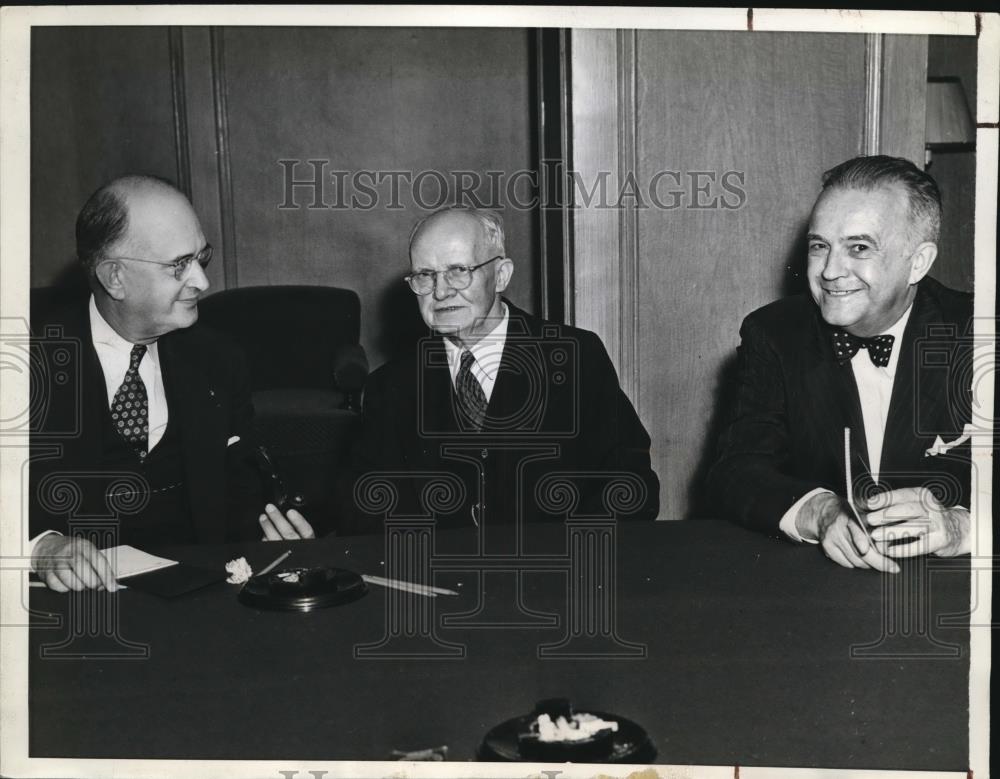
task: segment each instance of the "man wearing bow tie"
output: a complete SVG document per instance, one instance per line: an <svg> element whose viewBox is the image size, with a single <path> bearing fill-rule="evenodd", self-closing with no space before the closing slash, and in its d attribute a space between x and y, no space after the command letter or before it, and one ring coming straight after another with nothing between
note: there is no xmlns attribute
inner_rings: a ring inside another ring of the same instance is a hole
<svg viewBox="0 0 1000 779"><path fill-rule="evenodd" d="M968 360L972 297L946 288L927 276L936 257L941 208L939 191L932 178L905 159L875 156L854 158L827 172L808 227L808 279L811 296L787 297L750 314L742 325L734 403L720 440L719 455L709 475L709 486L722 512L745 525L802 542L818 543L828 557L843 566L898 572L897 558L922 554L955 555L970 552L970 463L968 443L931 456L936 439L959 440L971 414L969 377L956 370ZM859 516L846 503L845 428L850 429L851 490ZM931 354L946 355L952 369L928 359Z"/></svg>
<svg viewBox="0 0 1000 779"><path fill-rule="evenodd" d="M148 548L164 544L216 543L248 538L312 537L307 521L292 510L286 516L261 501L259 479L246 459L252 409L247 374L240 355L218 335L194 325L198 317L198 302L210 285L204 271L213 254L188 199L166 181L146 176L125 176L102 187L85 203L76 223L77 253L90 282L92 295L76 304L33 314L34 359L44 357L44 338L53 337L72 346L59 361L32 371L32 398L43 398L47 413L32 429L32 457L29 480L32 567L48 586L59 591L116 587L108 562L88 534L88 520L106 517L116 526L115 538L97 540ZM80 387L78 396L59 391L60 384Z"/></svg>
<svg viewBox="0 0 1000 779"><path fill-rule="evenodd" d="M343 488L344 515L341 531L378 532L383 528L377 513L366 513L355 487L370 472L393 472L398 496L395 513L410 516L434 516L439 527L477 527L501 547L517 536L509 532L485 532L498 525L563 519L570 513L621 518L656 518L660 485L650 466L650 438L620 385L604 346L594 333L538 319L502 298L514 271L514 262L505 253L503 224L498 214L483 210L456 208L435 212L417 224L410 237L410 273L405 277L430 333L409 356L386 364L371 376L366 387L362 429L352 456L353 470ZM436 475L445 489L434 494L426 485ZM566 475L565 490L550 479ZM615 480L622 488L612 494Z"/></svg>

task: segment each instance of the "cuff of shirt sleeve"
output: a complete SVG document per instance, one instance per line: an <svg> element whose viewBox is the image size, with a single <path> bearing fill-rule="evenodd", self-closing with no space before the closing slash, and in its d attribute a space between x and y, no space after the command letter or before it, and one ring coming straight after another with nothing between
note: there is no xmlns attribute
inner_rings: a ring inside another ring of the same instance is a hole
<svg viewBox="0 0 1000 779"><path fill-rule="evenodd" d="M826 493L833 494L831 490L820 488L816 488L807 493L794 503L785 513L782 517L779 523L779 529L788 537L792 540L801 543L803 542L815 544L819 541L815 539L804 539L798 532L796 526L796 522L798 514L802 507L806 502L817 494Z"/></svg>
<svg viewBox="0 0 1000 779"><path fill-rule="evenodd" d="M28 541L28 546L27 553L30 561L31 571L35 571L34 562L34 551L39 541L46 536L54 534L63 535L55 530L48 530L41 533Z"/></svg>

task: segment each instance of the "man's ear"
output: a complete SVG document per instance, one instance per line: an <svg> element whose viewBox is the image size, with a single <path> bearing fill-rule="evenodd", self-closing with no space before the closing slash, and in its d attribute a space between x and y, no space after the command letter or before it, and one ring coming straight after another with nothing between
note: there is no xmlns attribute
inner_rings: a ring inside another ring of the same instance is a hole
<svg viewBox="0 0 1000 779"><path fill-rule="evenodd" d="M937 245L933 242L923 242L916 247L910 258L911 265L911 269L909 277L909 284L913 285L917 283L925 277L931 268L936 258L938 251Z"/></svg>
<svg viewBox="0 0 1000 779"><path fill-rule="evenodd" d="M513 261L506 257L497 261L495 292L499 293L503 292L509 284L514 270Z"/></svg>
<svg viewBox="0 0 1000 779"><path fill-rule="evenodd" d="M119 262L111 260L102 262L95 267L95 275L98 281L108 295L112 298L119 301L123 299L125 294L123 280L121 274L121 266Z"/></svg>

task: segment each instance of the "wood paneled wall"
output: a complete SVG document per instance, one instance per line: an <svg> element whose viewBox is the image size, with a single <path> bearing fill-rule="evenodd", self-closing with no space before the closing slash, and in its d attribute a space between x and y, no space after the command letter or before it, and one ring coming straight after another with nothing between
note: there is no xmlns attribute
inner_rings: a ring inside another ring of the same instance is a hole
<svg viewBox="0 0 1000 779"><path fill-rule="evenodd" d="M143 172L176 180L177 172L168 28L131 27L125 35L120 28L101 27L81 28L34 27L31 42L31 286L45 286L55 283L75 266L74 226L76 215L86 198L103 182L124 172Z"/></svg>
<svg viewBox="0 0 1000 779"><path fill-rule="evenodd" d="M805 227L825 169L871 148L922 160L923 98L927 51L926 38L819 34L594 30L572 32L573 167L586 181L610 171L613 193L633 176L642 202L633 195L620 199L619 208L579 207L574 211L573 305L577 323L601 334L653 439L653 462L662 483L661 518L674 519L707 514L701 481L713 455L719 420L734 363L740 323L749 312L783 295L804 290Z"/></svg>
<svg viewBox="0 0 1000 779"><path fill-rule="evenodd" d="M407 271L407 237L414 222L429 211L420 206L453 203L455 172L501 172L505 178L536 167L531 32L514 29L238 28L35 28L33 42L33 94L32 285L51 285L72 263L74 218L85 197L107 178L138 169L187 184L209 240L218 248L209 276L213 288L281 284L325 284L353 288L362 299L362 341L375 367L421 324L413 297L400 278ZM516 260L511 299L530 310L537 310L538 238L535 210L513 207L502 187L498 201L507 222L507 253ZM423 198L416 203L402 177L398 202L390 207L390 178L375 186L380 200L365 208L310 207L314 194L301 186L288 198L282 160L302 160L293 173L298 180L313 178L307 160L322 160L323 201L330 207L356 193L363 205L371 199L350 183L357 171L424 175ZM337 193L334 171L343 171L350 191ZM476 190L481 202L490 199L489 182ZM446 198L438 198L440 174L448 185ZM526 177L522 177L517 196L526 200Z"/></svg>

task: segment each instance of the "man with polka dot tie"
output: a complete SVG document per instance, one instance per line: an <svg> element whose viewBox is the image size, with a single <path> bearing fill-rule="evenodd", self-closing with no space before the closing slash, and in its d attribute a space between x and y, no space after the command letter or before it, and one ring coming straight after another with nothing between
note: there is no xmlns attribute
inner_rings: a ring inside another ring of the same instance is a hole
<svg viewBox="0 0 1000 779"><path fill-rule="evenodd" d="M59 372L33 371L33 394L47 403L47 413L32 435L33 459L29 474L32 567L49 587L59 591L116 587L109 564L93 541L149 548L164 544L216 543L274 535L275 522L290 529L285 537L312 537L312 530L305 518L291 510L286 516L262 502L259 479L238 443L249 438L252 413L247 375L241 355L220 336L196 325L199 300L210 286L205 271L213 251L187 198L168 182L148 176L122 176L99 189L84 205L76 224L77 254L90 282L91 298L32 317L37 337L53 332L76 347ZM79 517L114 517L115 539L91 538ZM80 395L58 392L58 374L70 376ZM76 504L70 513L58 495L75 495ZM47 429L64 431L54 437Z"/></svg>
<svg viewBox="0 0 1000 779"><path fill-rule="evenodd" d="M934 179L907 160L883 156L853 158L827 172L809 223L807 276L811 295L787 297L750 314L742 325L734 401L720 439L718 457L709 475L709 487L721 512L747 526L799 542L816 543L830 559L846 567L898 572L897 559L924 554L951 556L970 552L970 445L956 446L943 455L929 456L936 440L959 441L972 413L968 373L962 370L970 358L971 295L950 290L927 276L936 257L941 209L940 193ZM852 474L851 492L859 517L846 501L846 474ZM850 470L845 466L844 429L850 429ZM938 353L937 369L924 355Z"/></svg>

